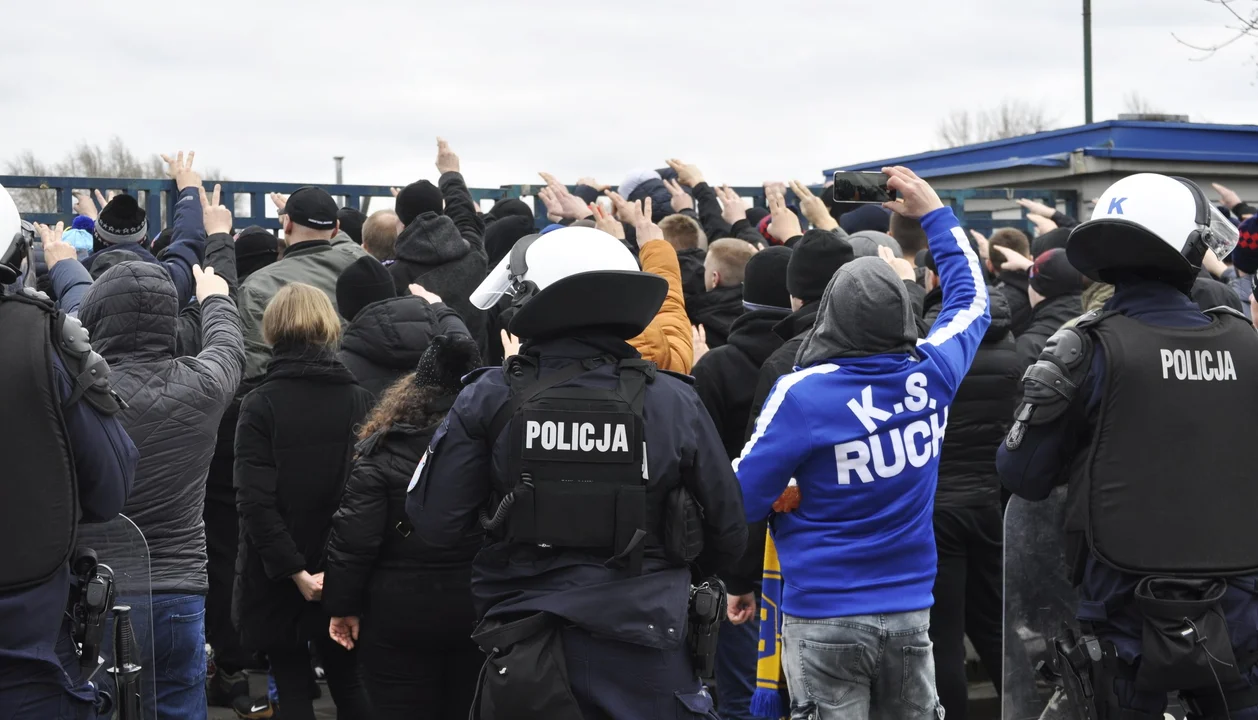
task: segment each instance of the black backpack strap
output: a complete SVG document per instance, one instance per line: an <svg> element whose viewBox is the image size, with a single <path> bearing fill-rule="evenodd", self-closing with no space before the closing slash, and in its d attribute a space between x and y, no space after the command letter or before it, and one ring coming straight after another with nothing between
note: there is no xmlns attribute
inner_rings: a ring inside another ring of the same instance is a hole
<svg viewBox="0 0 1258 720"><path fill-rule="evenodd" d="M523 405L544 391L575 378L593 369L606 362L606 358L595 358L573 364L559 371L544 377L540 377L522 390L513 393L509 401L500 407L490 423L488 438L492 446L510 421ZM509 370L507 377L513 377ZM536 372L540 373L540 368L535 368Z"/></svg>

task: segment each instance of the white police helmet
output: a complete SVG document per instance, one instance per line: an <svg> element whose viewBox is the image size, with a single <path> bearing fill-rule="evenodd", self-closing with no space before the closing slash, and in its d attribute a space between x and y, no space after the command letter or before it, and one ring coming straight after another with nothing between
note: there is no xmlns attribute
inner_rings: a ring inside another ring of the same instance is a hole
<svg viewBox="0 0 1258 720"><path fill-rule="evenodd" d="M1141 173L1121 179L1108 188L1099 200L1090 219L1073 228L1067 246L1068 260L1083 274L1097 281L1108 282L1123 275L1135 275L1170 283L1186 290L1190 288L1206 250L1213 250L1221 260L1230 253L1239 239L1238 229L1212 205L1198 186L1187 179L1151 173Z"/></svg>
<svg viewBox="0 0 1258 720"><path fill-rule="evenodd" d="M23 223L15 203L7 190L0 186L0 284L10 284L16 281L21 269L21 264L25 256L28 242L23 227Z"/></svg>
<svg viewBox="0 0 1258 720"><path fill-rule="evenodd" d="M656 275L640 271L634 256L622 242L600 230L584 227L566 227L543 234L522 237L469 298L472 304L481 309L493 307L505 295L511 297L514 311L508 328L513 334L532 339L557 336L582 328L598 327L627 339L640 335L656 315L667 293L667 281Z"/></svg>

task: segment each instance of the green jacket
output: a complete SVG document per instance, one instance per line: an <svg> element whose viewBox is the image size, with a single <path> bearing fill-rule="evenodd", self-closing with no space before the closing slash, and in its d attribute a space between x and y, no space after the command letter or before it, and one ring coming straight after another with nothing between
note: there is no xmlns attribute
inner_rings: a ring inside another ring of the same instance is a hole
<svg viewBox="0 0 1258 720"><path fill-rule="evenodd" d="M1082 298L1083 310L1085 314L1101 308L1114 295L1114 287L1108 284L1100 283L1094 283L1083 291ZM1065 323L1062 327L1074 327L1078 322L1080 318L1076 318Z"/></svg>
<svg viewBox="0 0 1258 720"><path fill-rule="evenodd" d="M251 274L239 289L238 297L246 354L245 379L256 379L264 374L271 356L271 347L263 340L262 323L266 306L282 287L293 282L303 282L324 291L336 308L336 282L343 270L359 258L365 256L365 252L344 233L339 233L331 242L313 241L299 244L288 249L280 260Z"/></svg>

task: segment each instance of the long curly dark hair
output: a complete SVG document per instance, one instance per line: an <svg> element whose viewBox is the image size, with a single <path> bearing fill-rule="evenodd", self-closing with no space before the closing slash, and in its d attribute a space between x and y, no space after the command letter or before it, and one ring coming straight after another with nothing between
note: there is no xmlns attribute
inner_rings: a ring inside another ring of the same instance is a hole
<svg viewBox="0 0 1258 720"><path fill-rule="evenodd" d="M441 422L448 411L448 403L436 403L446 396L446 391L433 387L422 387L416 384L415 373L411 372L401 377L384 393L358 433L360 441L378 432L386 430L396 424L407 424L420 428L428 428Z"/></svg>

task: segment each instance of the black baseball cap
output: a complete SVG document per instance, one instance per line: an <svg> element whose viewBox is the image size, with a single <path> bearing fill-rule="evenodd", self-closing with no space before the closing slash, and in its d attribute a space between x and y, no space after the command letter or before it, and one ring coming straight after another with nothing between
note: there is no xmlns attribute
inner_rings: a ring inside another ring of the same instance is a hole
<svg viewBox="0 0 1258 720"><path fill-rule="evenodd" d="M285 205L285 212L294 223L318 230L328 230L336 228L339 209L331 195L321 188L309 186L298 189L290 195Z"/></svg>

